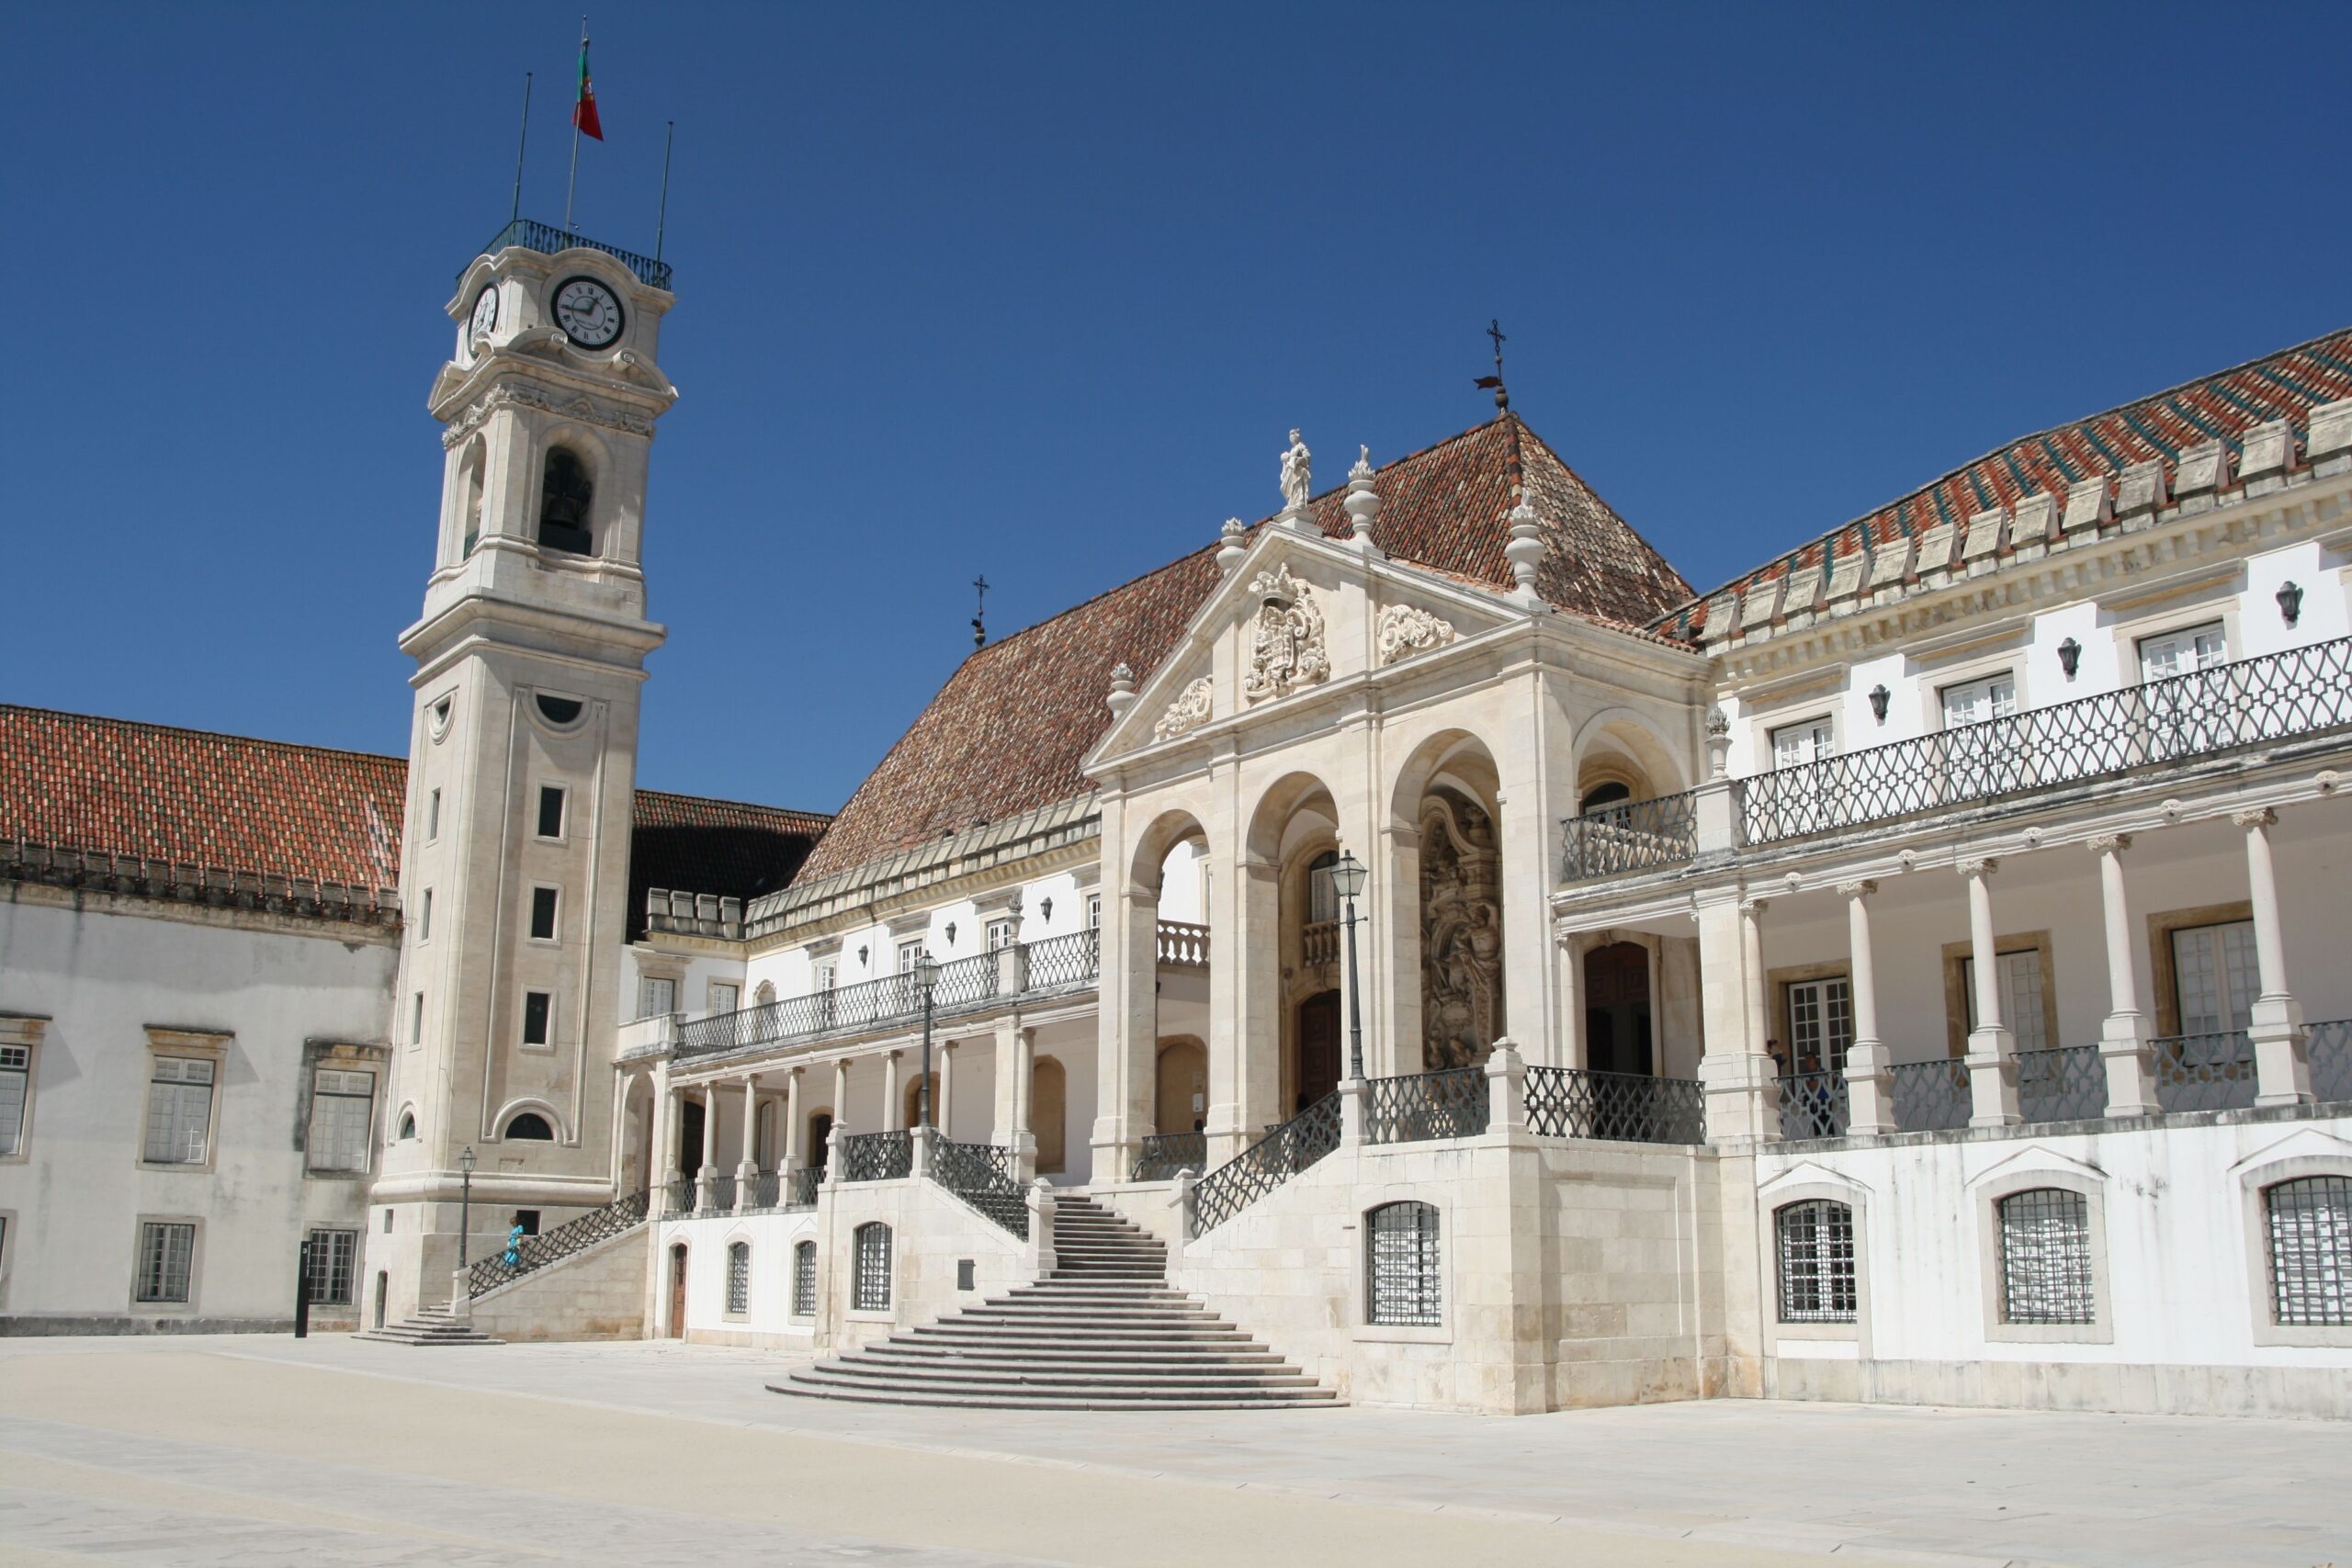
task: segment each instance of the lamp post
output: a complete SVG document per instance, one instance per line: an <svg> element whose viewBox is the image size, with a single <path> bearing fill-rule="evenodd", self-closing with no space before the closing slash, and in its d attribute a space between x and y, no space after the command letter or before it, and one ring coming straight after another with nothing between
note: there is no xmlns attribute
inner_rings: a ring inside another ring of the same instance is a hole
<svg viewBox="0 0 2352 1568"><path fill-rule="evenodd" d="M932 1127L931 1079L933 1058L933 992L940 966L925 949L918 955L913 971L916 983L922 998L923 1026L919 1091L919 1125L927 1133Z"/></svg>
<svg viewBox="0 0 2352 1568"><path fill-rule="evenodd" d="M463 1150L459 1158L461 1172L461 1213L459 1245L460 1248L459 1267L462 1271L469 1266L470 1179L477 1163L475 1153L469 1144Z"/></svg>
<svg viewBox="0 0 2352 1568"><path fill-rule="evenodd" d="M1346 931L1351 1041L1350 1077L1361 1080L1364 1075L1362 1043L1361 1005L1355 929L1359 919L1355 903L1368 878L1367 868L1350 852L1344 852L1330 873L1334 888L1345 902L1344 926Z"/></svg>

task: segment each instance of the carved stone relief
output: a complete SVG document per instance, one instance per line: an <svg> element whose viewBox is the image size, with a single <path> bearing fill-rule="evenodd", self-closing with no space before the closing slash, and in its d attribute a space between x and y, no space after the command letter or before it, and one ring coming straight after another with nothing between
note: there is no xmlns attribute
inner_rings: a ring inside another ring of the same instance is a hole
<svg viewBox="0 0 2352 1568"><path fill-rule="evenodd" d="M1454 641L1457 634L1452 624L1421 608L1396 604L1382 610L1376 632L1377 659L1385 666L1419 652L1441 647Z"/></svg>
<svg viewBox="0 0 2352 1568"><path fill-rule="evenodd" d="M1493 821L1483 808L1453 790L1441 788L1424 798L1421 816L1421 901L1423 1051L1425 1071L1468 1066L1483 1063L1500 1032L1502 1017L1502 935L1498 855Z"/></svg>
<svg viewBox="0 0 2352 1568"><path fill-rule="evenodd" d="M1154 726L1153 739L1162 741L1185 734L1207 722L1212 716L1212 683L1208 677L1201 677L1187 684Z"/></svg>
<svg viewBox="0 0 2352 1568"><path fill-rule="evenodd" d="M1261 571L1249 584L1249 592L1261 604L1251 624L1249 662L1243 683L1244 697L1252 702L1283 696L1298 688L1326 681L1330 670L1324 624L1311 590L1292 577L1285 563L1272 571Z"/></svg>

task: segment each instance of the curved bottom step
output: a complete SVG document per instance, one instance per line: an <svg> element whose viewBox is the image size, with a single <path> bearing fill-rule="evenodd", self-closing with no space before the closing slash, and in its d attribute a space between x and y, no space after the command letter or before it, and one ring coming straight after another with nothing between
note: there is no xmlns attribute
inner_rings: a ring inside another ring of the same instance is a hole
<svg viewBox="0 0 2352 1568"><path fill-rule="evenodd" d="M1262 1411L1283 1409L1330 1409L1342 1407L1336 1396L1288 1396L1277 1399L1246 1400L1230 1398L1109 1397L1099 1395L1063 1397L1031 1393L973 1395L871 1391L786 1382L766 1384L770 1392L795 1396L846 1402L909 1406L1073 1411L1118 1411L1140 1413Z"/></svg>

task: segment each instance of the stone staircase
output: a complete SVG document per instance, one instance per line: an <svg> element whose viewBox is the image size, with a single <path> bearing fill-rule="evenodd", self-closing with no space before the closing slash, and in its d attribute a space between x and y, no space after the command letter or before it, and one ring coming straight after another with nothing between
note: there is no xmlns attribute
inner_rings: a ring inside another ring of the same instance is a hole
<svg viewBox="0 0 2352 1568"><path fill-rule="evenodd" d="M774 1392L857 1402L986 1408L1185 1411L1330 1406L1337 1397L1235 1326L1167 1284L1163 1244L1087 1199L1063 1196L1056 1203L1053 1225L1056 1266L1045 1279L887 1340L791 1373Z"/></svg>
<svg viewBox="0 0 2352 1568"><path fill-rule="evenodd" d="M415 1316L381 1327L355 1334L356 1339L424 1347L501 1345L503 1341L481 1334L469 1322L454 1317L447 1305L422 1305Z"/></svg>

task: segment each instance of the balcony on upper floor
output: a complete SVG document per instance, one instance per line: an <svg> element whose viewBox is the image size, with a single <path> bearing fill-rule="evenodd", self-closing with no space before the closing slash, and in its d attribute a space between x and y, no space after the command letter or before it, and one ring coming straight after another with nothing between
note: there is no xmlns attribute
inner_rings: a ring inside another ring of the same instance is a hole
<svg viewBox="0 0 2352 1568"><path fill-rule="evenodd" d="M1730 849L1758 848L1958 812L1997 814L2030 807L2072 786L2183 771L2208 761L2352 729L2352 637L2256 657L1729 781ZM1676 867L1696 860L1702 844L1702 796L1726 786L1721 782L1680 794L1604 807L1565 821L1564 881L1577 883Z"/></svg>

